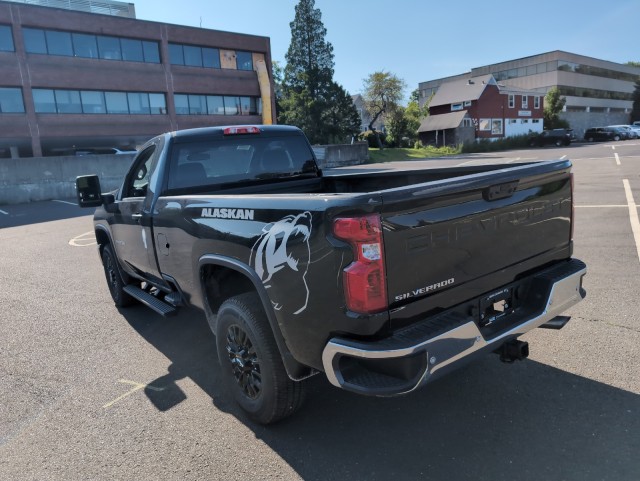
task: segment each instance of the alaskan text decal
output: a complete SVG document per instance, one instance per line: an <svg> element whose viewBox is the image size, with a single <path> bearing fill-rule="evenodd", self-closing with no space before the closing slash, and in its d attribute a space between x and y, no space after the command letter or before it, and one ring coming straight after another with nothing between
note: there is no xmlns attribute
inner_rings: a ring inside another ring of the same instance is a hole
<svg viewBox="0 0 640 481"><path fill-rule="evenodd" d="M201 218L237 219L240 220L254 220L254 209L222 208L202 208Z"/></svg>

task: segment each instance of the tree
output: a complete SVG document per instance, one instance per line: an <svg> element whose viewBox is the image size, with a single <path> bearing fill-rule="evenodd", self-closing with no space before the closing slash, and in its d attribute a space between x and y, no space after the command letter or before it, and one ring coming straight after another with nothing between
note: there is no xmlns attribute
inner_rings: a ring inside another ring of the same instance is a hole
<svg viewBox="0 0 640 481"><path fill-rule="evenodd" d="M325 103L326 107L323 112L322 123L323 128L322 137L329 143L343 143L358 133L360 129L360 117L349 93L338 83L332 81Z"/></svg>
<svg viewBox="0 0 640 481"><path fill-rule="evenodd" d="M632 110L630 116L630 123L636 121L640 121L640 78L638 78L635 83L635 87L633 95L633 101Z"/></svg>
<svg viewBox="0 0 640 481"><path fill-rule="evenodd" d="M326 105L326 99L330 97L330 91L333 87L333 46L325 40L326 30L322 22L320 10L315 8L315 0L300 0L296 6L294 20L290 24L292 39L285 58L287 62L284 70L282 111L279 117L279 122L296 125L304 131L311 143L320 143L327 140L322 136L322 119Z"/></svg>
<svg viewBox="0 0 640 481"><path fill-rule="evenodd" d="M629 61L625 63L627 65L635 67L640 67L640 62L634 61Z"/></svg>
<svg viewBox="0 0 640 481"><path fill-rule="evenodd" d="M371 116L371 120L369 124L369 130L376 132L376 136L379 148L382 148L382 144L376 131L373 125L385 113L394 111L398 106L402 98L406 83L401 79L389 72L379 71L372 74L364 80L364 91L363 96L365 108Z"/></svg>
<svg viewBox="0 0 640 481"><path fill-rule="evenodd" d="M566 98L562 97L558 88L556 87L552 87L545 96L544 103L544 109L543 113L544 121L543 125L545 129L553 129L567 126L567 123L559 118L559 114L562 110L566 102Z"/></svg>
<svg viewBox="0 0 640 481"><path fill-rule="evenodd" d="M409 132L408 125L408 119L406 116L406 110L403 106L398 106L386 114L385 124L388 132L387 141L390 146L395 147L402 147L402 138L407 136Z"/></svg>

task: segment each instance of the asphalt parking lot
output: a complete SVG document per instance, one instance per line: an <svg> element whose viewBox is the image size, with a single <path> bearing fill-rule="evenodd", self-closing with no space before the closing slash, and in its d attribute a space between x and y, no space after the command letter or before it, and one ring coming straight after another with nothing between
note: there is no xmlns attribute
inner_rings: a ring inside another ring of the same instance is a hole
<svg viewBox="0 0 640 481"><path fill-rule="evenodd" d="M463 156L445 161L430 160L430 166L443 162L464 165L498 161L510 163L564 157L573 160L576 192L575 256L588 263L587 298L570 311L573 319L562 331L537 330L524 336L532 350L528 360L507 366L492 355L411 395L390 399L367 398L335 389L320 375L309 380L310 395L301 413L268 429L248 421L222 390L214 341L205 321L189 311L167 320L141 306L118 310L111 301L92 236L91 216L67 199L23 205L0 206L0 480L134 479L139 480L267 479L350 480L428 479L473 480L599 480L634 481L640 479L640 238L637 203L640 199L640 140ZM395 163L394 168L410 168L414 163Z"/></svg>

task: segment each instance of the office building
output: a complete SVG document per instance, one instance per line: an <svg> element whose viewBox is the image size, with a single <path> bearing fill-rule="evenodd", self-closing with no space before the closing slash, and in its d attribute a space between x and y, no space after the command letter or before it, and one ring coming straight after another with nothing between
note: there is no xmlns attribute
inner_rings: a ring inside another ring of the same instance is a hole
<svg viewBox="0 0 640 481"><path fill-rule="evenodd" d="M112 13L97 13L4 1L0 1L0 149L0 157L34 156L67 154L79 150L106 148L130 149L140 145L153 136L166 131L212 125L273 123L274 102L272 82L264 73L271 72L270 42L268 37L219 31L139 20L129 16L135 12L132 8L125 14L114 8ZM101 4L101 8L112 8L105 4L123 2L57 1L39 0L44 4Z"/></svg>

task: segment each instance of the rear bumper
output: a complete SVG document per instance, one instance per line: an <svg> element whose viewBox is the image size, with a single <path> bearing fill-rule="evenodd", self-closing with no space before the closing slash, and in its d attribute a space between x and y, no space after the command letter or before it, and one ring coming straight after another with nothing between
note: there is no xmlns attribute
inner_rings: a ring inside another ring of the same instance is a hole
<svg viewBox="0 0 640 481"><path fill-rule="evenodd" d="M369 342L336 337L331 339L324 348L322 359L325 372L330 382L337 387L367 395L389 396L407 393L459 367L478 355L495 350L504 343L517 337L552 320L583 299L586 294L582 286L582 280L586 272L586 264L576 259L572 259L533 275L529 279L535 287L530 305L523 307L524 315L518 316L517 321L499 332L484 336L473 317L461 314L454 309L401 330L382 340Z"/></svg>

